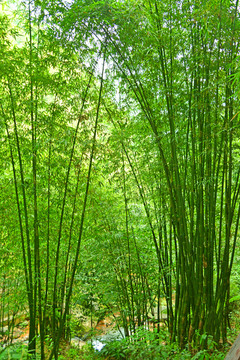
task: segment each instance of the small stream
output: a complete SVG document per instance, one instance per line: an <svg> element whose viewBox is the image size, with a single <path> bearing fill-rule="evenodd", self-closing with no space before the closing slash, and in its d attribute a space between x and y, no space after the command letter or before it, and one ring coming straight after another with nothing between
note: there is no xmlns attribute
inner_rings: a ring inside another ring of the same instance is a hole
<svg viewBox="0 0 240 360"><path fill-rule="evenodd" d="M83 346L88 343L91 344L96 351L101 351L101 350L106 344L106 343L117 340L120 340L124 338L124 331L123 327L118 329L109 329L106 333L98 335L97 335L86 341L83 341L81 338L77 337L72 338L71 341L72 344L81 348Z"/></svg>
<svg viewBox="0 0 240 360"><path fill-rule="evenodd" d="M99 351L104 347L107 342L115 341L116 340L120 340L124 338L124 329L122 328L118 328L120 329L114 329L110 330L105 334L100 335L96 336L88 342L91 342L92 345L95 350Z"/></svg>

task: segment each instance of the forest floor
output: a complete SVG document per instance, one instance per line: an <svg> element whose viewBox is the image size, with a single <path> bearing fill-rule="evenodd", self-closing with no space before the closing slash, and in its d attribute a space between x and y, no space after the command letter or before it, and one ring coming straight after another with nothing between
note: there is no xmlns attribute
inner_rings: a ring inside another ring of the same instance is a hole
<svg viewBox="0 0 240 360"><path fill-rule="evenodd" d="M144 357L130 356L124 357L124 350L121 355L120 345L121 341L119 341L119 349L116 348L111 349L111 345L105 352L95 351L103 349L103 346L93 348L94 342L101 344L102 337L106 336L110 333L116 331L116 313L115 317L107 316L103 319L97 322L88 320L86 333L79 334L77 331L73 333L71 341L62 341L60 347L60 355L59 359L64 360L93 360L97 359L120 360L124 359L145 360L149 359L153 360L176 359L182 359L223 360L230 347L234 342L240 331L240 313L238 309L235 309L230 319L229 341L227 345L215 353L206 353L202 352L191 355L187 350L180 354L176 347L172 349L166 340L166 351L163 356L154 357L154 355L149 355L147 342L137 345L142 352ZM24 360L26 355L29 326L28 320L20 318L23 320L14 327L14 330L7 339L7 334L0 339L0 360L6 360L15 359ZM46 341L46 359L51 350L51 344ZM162 332L167 332L166 326L163 325ZM90 322L93 328L90 332L89 330ZM165 345L163 340L161 344L162 348ZM122 345L126 347L126 342ZM6 346L6 351L2 349Z"/></svg>

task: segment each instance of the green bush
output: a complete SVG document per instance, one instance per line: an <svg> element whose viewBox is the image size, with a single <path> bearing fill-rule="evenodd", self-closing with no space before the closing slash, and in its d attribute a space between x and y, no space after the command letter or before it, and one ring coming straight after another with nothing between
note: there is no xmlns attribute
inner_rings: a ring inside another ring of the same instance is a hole
<svg viewBox="0 0 240 360"><path fill-rule="evenodd" d="M209 350L202 350L193 355L187 348L182 350L175 344L169 344L168 340L169 338L167 332L165 331L159 334L156 332L149 331L139 328L135 334L128 338L123 339L119 341L114 341L107 343L103 349L98 354L104 358L119 360L160 360L185 360L189 359L198 360L223 360L225 357L225 353L213 349L215 345L212 338L206 335L202 335L200 341L207 341L209 346Z"/></svg>
<svg viewBox="0 0 240 360"><path fill-rule="evenodd" d="M1 352L1 349L0 352L0 360L10 360L8 359L15 360L23 360L27 359L27 346L22 344L17 344L9 346Z"/></svg>

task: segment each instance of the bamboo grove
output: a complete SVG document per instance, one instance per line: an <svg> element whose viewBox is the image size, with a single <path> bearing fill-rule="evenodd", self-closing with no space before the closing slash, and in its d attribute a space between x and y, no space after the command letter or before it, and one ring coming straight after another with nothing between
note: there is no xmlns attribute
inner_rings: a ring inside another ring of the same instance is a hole
<svg viewBox="0 0 240 360"><path fill-rule="evenodd" d="M75 1L65 18L74 24L68 29L97 38L100 43L105 38L114 76L118 78L123 102L127 105L131 97L139 112L134 116L139 123L144 122L155 140L155 154L147 155L149 149L142 146L141 154L149 164L155 162L154 170L149 169L149 176L153 176L153 183L144 182L141 172L129 158L127 146L123 144L125 154L137 184L151 231L164 292L167 300L169 329L173 340L177 338L182 347L186 340L191 344L196 330L203 331L213 335L216 341L226 340L230 278L238 232L239 214L239 166L237 144L239 134L238 123L238 99L235 92L234 79L237 65L239 32L238 11L238 2L171 1L164 4L150 1L146 4L127 3L122 5L88 3L82 11L79 3ZM155 212L150 210L150 202L155 204Z"/></svg>
<svg viewBox="0 0 240 360"><path fill-rule="evenodd" d="M47 332L47 319L51 313L50 330L54 345L49 360L53 357L57 358L59 341L65 330L65 325L68 314L73 282L77 266L81 242L96 137L102 87L102 80L99 86L90 89L95 64L91 64L89 73L79 67L79 63L70 63L73 67L70 76L68 72L69 68L65 62L68 58L69 52L65 53L58 47L59 53L53 53L54 42L44 39L44 35L40 30L39 23L33 25L33 13L32 6L29 2L26 24L27 47L19 48L9 45L8 40L14 37L22 43L21 34L12 29L6 17L2 17L2 24L9 32L3 33L3 58L6 63L1 75L1 114L8 145L8 155L4 154L4 162L6 169L11 164L13 180L12 196L15 196L16 210L19 226L17 248L21 245L29 312L29 355L36 357L36 336L38 332L41 340L41 358L44 358L44 343ZM86 102L89 96L89 91L96 101L96 110L91 111L91 116L86 115ZM79 146L79 132L85 132L88 126L88 135L83 137ZM70 78L72 82L68 89L60 89ZM74 251L70 262L70 251L74 246ZM64 97L68 97L69 104L65 103ZM71 181L73 184L70 192L69 185ZM58 274L62 267L66 270ZM7 231L3 226L3 235Z"/></svg>
<svg viewBox="0 0 240 360"><path fill-rule="evenodd" d="M96 302L109 311L117 305L126 336L132 334L157 308L156 323L160 332L161 304L163 297L167 304L167 323L172 342L178 342L181 348L198 344L200 334L211 335L216 343L226 342L229 323L230 280L239 233L240 204L239 119L239 47L240 29L238 1L225 0L137 1L86 1L76 0L71 2L37 1L25 4L24 33L27 45L11 47L2 26L1 49L6 66L1 68L1 123L5 128L1 131L7 153L4 165L11 179L12 215L18 218L18 241L22 248L22 258L30 316L30 335L29 350L34 354L36 329L39 322L42 360L44 357L44 341L49 313L51 320L50 330L54 346L49 359L57 356L60 338L66 331L74 286L89 286ZM85 282L84 273L90 274ZM104 286L104 276L109 276ZM10 63L14 58L14 69Z"/></svg>

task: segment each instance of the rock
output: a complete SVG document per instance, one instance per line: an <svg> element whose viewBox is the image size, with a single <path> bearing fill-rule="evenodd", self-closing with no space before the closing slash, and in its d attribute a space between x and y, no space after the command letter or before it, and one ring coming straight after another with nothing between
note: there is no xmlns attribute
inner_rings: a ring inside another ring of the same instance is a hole
<svg viewBox="0 0 240 360"><path fill-rule="evenodd" d="M86 342L82 340L78 337L75 337L71 339L71 345L76 346L74 347L82 348L85 344L86 346Z"/></svg>

